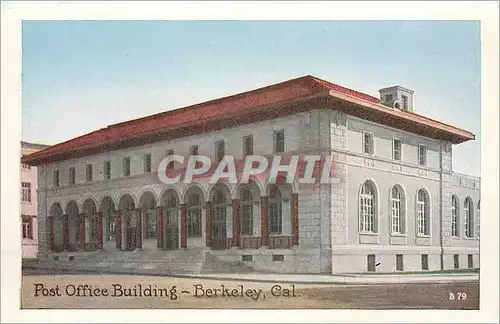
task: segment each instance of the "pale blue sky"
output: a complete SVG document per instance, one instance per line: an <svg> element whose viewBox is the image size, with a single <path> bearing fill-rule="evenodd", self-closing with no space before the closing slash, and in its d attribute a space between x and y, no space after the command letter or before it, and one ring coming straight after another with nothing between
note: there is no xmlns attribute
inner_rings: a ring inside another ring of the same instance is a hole
<svg viewBox="0 0 500 324"><path fill-rule="evenodd" d="M370 21L122 21L24 21L23 26L23 86L22 140L54 144L118 122L249 90L303 75L310 74L378 97L378 89L396 84L415 90L415 112L469 130L476 134L476 140L455 146L453 162L455 171L476 175L480 174L480 28L479 22L427 21L400 22Z"/></svg>

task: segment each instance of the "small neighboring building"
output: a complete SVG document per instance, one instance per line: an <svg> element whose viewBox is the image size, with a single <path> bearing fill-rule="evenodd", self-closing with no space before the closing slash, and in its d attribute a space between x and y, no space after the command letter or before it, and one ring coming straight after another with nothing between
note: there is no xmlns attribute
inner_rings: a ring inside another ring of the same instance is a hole
<svg viewBox="0 0 500 324"><path fill-rule="evenodd" d="M22 248L22 258L36 258L38 249L37 228L36 216L37 218L37 167L22 163L21 164L21 226ZM21 157L49 147L48 145L37 144L21 141Z"/></svg>

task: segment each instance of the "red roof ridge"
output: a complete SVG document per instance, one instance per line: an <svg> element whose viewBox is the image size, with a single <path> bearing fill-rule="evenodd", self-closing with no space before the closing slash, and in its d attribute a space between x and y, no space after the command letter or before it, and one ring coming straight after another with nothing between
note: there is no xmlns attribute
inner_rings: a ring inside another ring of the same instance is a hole
<svg viewBox="0 0 500 324"><path fill-rule="evenodd" d="M370 95L365 93L348 88L331 82L314 76L311 76L315 81L327 86L328 87L333 90L341 92L355 97L359 99L363 99L369 101L369 102L378 103L380 102L379 98Z"/></svg>
<svg viewBox="0 0 500 324"><path fill-rule="evenodd" d="M144 121L177 113L183 112L187 110L195 109L201 106L207 105L214 104L227 100L235 99L257 93L267 91L274 88L279 88L287 85L293 83L304 81L312 81L316 79L313 75L305 75L299 77L271 84L263 87L257 88L243 92L236 93L226 96L213 99L199 103L194 104L177 108L146 116L117 123L109 125L107 125L107 128L112 128L126 125L140 121ZM325 91L330 89L325 89Z"/></svg>
<svg viewBox="0 0 500 324"><path fill-rule="evenodd" d="M331 96L357 104L381 112L388 112L393 110L381 104L378 98L358 91L347 88L311 75L305 75L263 87L195 104L109 125L105 127L54 145L29 155L25 160L35 163L39 163L52 158L56 159L65 159L88 154L92 150L102 152L116 146L125 145L125 141L144 136L148 136L163 132L169 132L180 127L194 127L202 122L210 123L224 119L231 119L234 114L252 115L254 111L262 112L268 108L283 104L291 104L298 101L316 100L320 95L324 98ZM423 119L419 121L413 118L413 122L427 124L432 127L446 126L452 128L445 131L453 133L463 130L415 113L405 112L405 116L417 116ZM454 134L462 137L457 139L457 143L474 137L471 132L466 135Z"/></svg>

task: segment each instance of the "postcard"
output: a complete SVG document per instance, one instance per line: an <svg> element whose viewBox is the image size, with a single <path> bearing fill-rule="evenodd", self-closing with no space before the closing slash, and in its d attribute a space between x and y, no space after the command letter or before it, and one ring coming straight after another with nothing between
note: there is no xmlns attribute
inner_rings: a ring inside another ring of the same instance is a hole
<svg viewBox="0 0 500 324"><path fill-rule="evenodd" d="M484 104L481 97L482 83L482 39L485 31L480 20L349 20L215 19L104 19L94 20L26 19L21 21L21 118L18 167L19 215L14 232L20 227L21 280L19 288L20 312L100 310L114 309L172 311L211 310L255 311L272 310L350 310L360 315L369 310L448 311L484 312L483 280L484 260L493 256L482 248L488 217L488 180L484 176ZM383 320L375 315L364 320Z"/></svg>

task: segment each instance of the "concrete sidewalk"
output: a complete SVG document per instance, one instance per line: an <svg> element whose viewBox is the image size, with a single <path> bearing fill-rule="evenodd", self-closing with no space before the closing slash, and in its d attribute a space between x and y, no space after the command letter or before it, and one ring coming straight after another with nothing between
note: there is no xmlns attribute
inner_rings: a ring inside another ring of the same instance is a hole
<svg viewBox="0 0 500 324"><path fill-rule="evenodd" d="M280 274L258 273L253 272L245 273L194 273L174 271L167 271L163 269L144 267L144 265L128 264L128 267L98 266L58 264L39 262L22 265L24 269L28 269L46 271L50 273L58 273L62 275L74 274L107 274L128 275L157 276L206 279L281 283L328 284L383 284L406 283L428 283L430 282L441 283L467 281L475 281L479 280L479 273L428 273L406 274L333 274L329 275L313 274Z"/></svg>
<svg viewBox="0 0 500 324"><path fill-rule="evenodd" d="M299 283L316 284L379 284L431 282L441 283L463 281L475 281L479 280L479 273L449 274L385 274L381 275L371 274L348 274L344 275L338 274L327 275L275 274L248 273L246 274L201 274L179 275L183 277L202 278L207 279L222 280L256 281L263 282Z"/></svg>

